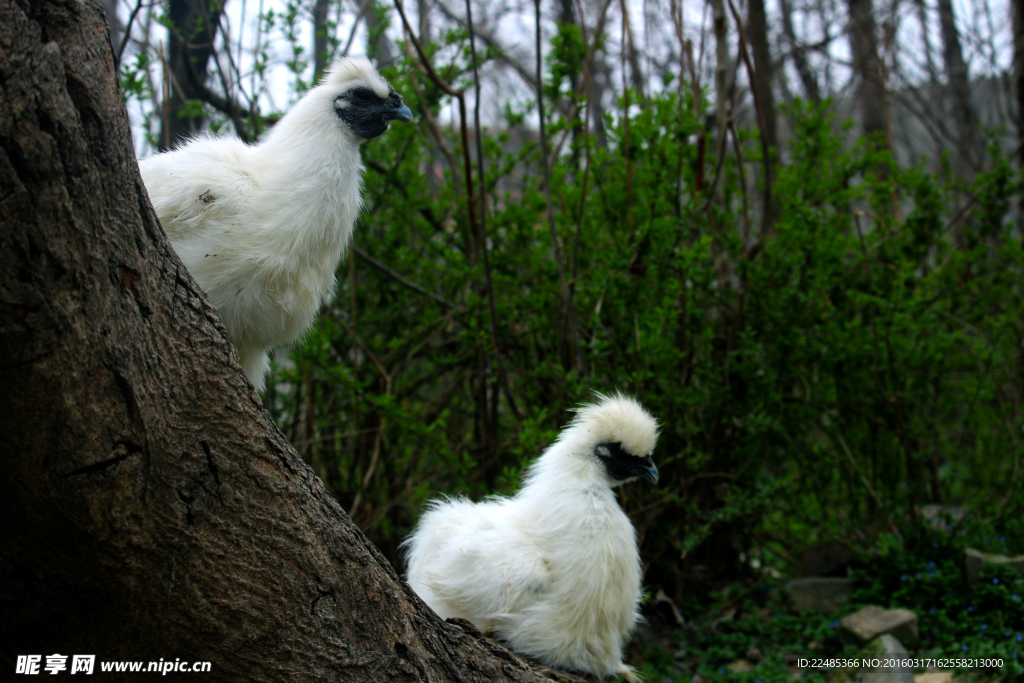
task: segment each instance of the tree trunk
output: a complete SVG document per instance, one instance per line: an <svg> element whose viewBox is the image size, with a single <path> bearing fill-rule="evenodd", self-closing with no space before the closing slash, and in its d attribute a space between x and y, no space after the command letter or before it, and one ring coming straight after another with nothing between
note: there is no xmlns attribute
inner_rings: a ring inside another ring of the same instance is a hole
<svg viewBox="0 0 1024 683"><path fill-rule="evenodd" d="M730 63L728 49L727 27L724 0L711 0L713 16L713 25L716 42L715 89L715 100L716 144L720 155L726 155L726 147L725 143L729 113L727 106L730 99L727 73ZM724 174L719 174L717 183L712 189L714 199L718 205L724 205Z"/></svg>
<svg viewBox="0 0 1024 683"><path fill-rule="evenodd" d="M239 367L219 316L176 257L159 225L139 176L101 7L87 0L0 0L0 197L0 382L0 433L6 458L0 479L0 584L0 642L5 667L13 667L16 654L95 654L99 663L112 660L212 662L209 680L484 681L542 681L534 669L466 627L443 623L419 600L357 528L277 430Z"/></svg>
<svg viewBox="0 0 1024 683"><path fill-rule="evenodd" d="M772 85L772 60L769 48L768 32L764 0L750 0L747 35L751 46L755 70L753 86L757 90L758 100L761 107L765 128L762 132L769 146L775 150L778 146L776 115Z"/></svg>
<svg viewBox="0 0 1024 683"><path fill-rule="evenodd" d="M1011 13L1013 32L1013 74L1017 120L1016 120L1018 136L1024 139L1024 0L1011 0Z"/></svg>
<svg viewBox="0 0 1024 683"><path fill-rule="evenodd" d="M579 101L580 88L579 79L582 75L582 72L578 74L574 72L568 75L571 105L576 117L574 124L580 120ZM560 0L559 7L559 26L578 26L573 5L575 0ZM583 133L581 126L573 125L571 129L572 142L570 152L571 157L570 169L579 169L580 149L580 139Z"/></svg>
<svg viewBox="0 0 1024 683"><path fill-rule="evenodd" d="M380 68L391 66L395 60L390 41L386 35L387 21L386 23L387 5L373 0L367 4L364 15L368 32L368 40L367 51L369 56L374 59Z"/></svg>
<svg viewBox="0 0 1024 683"><path fill-rule="evenodd" d="M783 21L783 31L787 41L790 54L803 86L805 96L813 102L818 103L821 98L816 75L806 57L806 51L802 44L798 44L796 37L792 19L792 4L787 0L780 0L780 9Z"/></svg>
<svg viewBox="0 0 1024 683"><path fill-rule="evenodd" d="M608 149L607 127L605 123L606 105L605 107L606 95L611 89L612 72L603 49L594 51L591 64L590 90L588 94L589 100L591 133L593 137L595 148Z"/></svg>
<svg viewBox="0 0 1024 683"><path fill-rule="evenodd" d="M313 50L314 54L314 84L319 82L329 64L330 53L328 32L332 29L327 23L330 6L329 0L315 0L312 12L313 18L314 40Z"/></svg>
<svg viewBox="0 0 1024 683"><path fill-rule="evenodd" d="M771 191L774 184L774 170L778 147L776 111L772 86L773 79L771 54L769 48L768 32L764 0L750 0L747 33L753 55L754 67L752 87L756 90L757 98L756 103L760 110L762 127L760 132L771 156L768 164L765 165L764 192L769 199L773 196ZM765 225L772 225L776 219L775 201L769 201L765 207Z"/></svg>
<svg viewBox="0 0 1024 683"><path fill-rule="evenodd" d="M952 0L937 0L941 23L944 51L944 61L948 77L953 106L953 117L955 122L958 140L954 146L956 153L955 169L958 176L965 178L971 175L977 164L982 152L976 131L976 118L970 103L970 96L967 67L964 61L959 35L956 26Z"/></svg>
<svg viewBox="0 0 1024 683"><path fill-rule="evenodd" d="M223 3L219 0L169 0L168 7L169 31L168 66L170 73L163 76L171 79L169 96L159 144L161 151L166 151L191 135L201 131L205 123L205 115L187 115L185 108L189 101L202 99L193 83L205 84L209 64Z"/></svg>
<svg viewBox="0 0 1024 683"><path fill-rule="evenodd" d="M849 16L850 22L849 31L853 68L860 78L858 98L861 113L863 132L867 135L878 134L884 141L887 129L885 113L886 101L880 60L878 52L876 24L873 13L872 0L848 0Z"/></svg>

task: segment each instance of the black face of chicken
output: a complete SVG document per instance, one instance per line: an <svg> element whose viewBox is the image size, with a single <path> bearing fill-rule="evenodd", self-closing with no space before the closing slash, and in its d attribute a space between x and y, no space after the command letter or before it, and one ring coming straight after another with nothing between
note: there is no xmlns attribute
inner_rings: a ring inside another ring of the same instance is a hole
<svg viewBox="0 0 1024 683"><path fill-rule="evenodd" d="M594 450L595 455L604 465L610 477L619 481L623 481L641 476L652 483L657 483L659 476L658 468L653 464L652 453L645 456L636 456L631 454L623 448L621 444L616 442L599 443Z"/></svg>
<svg viewBox="0 0 1024 683"><path fill-rule="evenodd" d="M412 121L412 112L403 102L402 97L390 88L388 97L382 98L370 88L361 86L341 94L334 102L335 112L360 138L371 139L377 137L387 130L392 120Z"/></svg>

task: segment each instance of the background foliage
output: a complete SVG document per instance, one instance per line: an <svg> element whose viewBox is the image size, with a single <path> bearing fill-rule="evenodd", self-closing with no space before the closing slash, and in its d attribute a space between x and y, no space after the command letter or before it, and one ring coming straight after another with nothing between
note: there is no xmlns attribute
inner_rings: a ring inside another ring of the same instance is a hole
<svg viewBox="0 0 1024 683"><path fill-rule="evenodd" d="M506 101L501 124L477 130L459 115L451 91L470 92L475 84L468 30L447 30L417 53L409 36L384 74L417 115L416 125L399 125L364 146L365 206L351 255L339 265L337 296L297 347L280 354L264 400L280 426L365 533L401 568L397 547L432 496L513 493L524 467L550 443L576 406L601 391L635 394L664 425L655 459L663 476L657 488L635 483L621 489L621 501L636 525L651 594L661 588L687 611L716 620L729 582L774 580L801 572L801 552L821 541L838 539L863 553L858 601L931 609L957 585L952 574L965 544L1009 554L1024 554L1021 472L1024 384L1024 291L1019 168L993 135L979 173L963 174L948 164L896 164L880 136L858 138L848 124L835 120L830 102L795 101L782 111L790 131L782 149L765 151L757 126L730 120L727 135L717 137L709 122L717 103L697 82L669 75L658 92L623 91L603 115L600 136L590 128L585 82L597 39L563 23L549 47L542 77L547 150L539 137L537 101ZM934 552L899 531L917 527L922 506L938 503L970 510L969 535ZM736 627L737 644L756 636L830 643L835 623L794 618L790 626L747 621ZM932 619L927 647L988 642L959 602ZM291 13L261 15L262 22L287 28L294 97L309 86L307 62ZM703 676L737 655L727 639L698 630L689 635L705 654ZM144 52L123 66L125 97L143 101L153 97ZM253 106L231 123L254 136L282 114ZM392 15L375 3L370 53ZM997 605L1013 577L985 575L1003 581L976 598ZM216 130L232 118L194 100ZM503 58L499 50L477 45L482 66ZM759 609L776 601L765 588L755 602ZM266 53L254 69L262 93ZM156 120L142 122L153 139Z"/></svg>
<svg viewBox="0 0 1024 683"><path fill-rule="evenodd" d="M864 538L933 501L964 505L983 517L1004 517L1020 510L1022 337L1021 238L1013 205L1020 179L1010 160L995 155L986 171L967 183L893 165L886 152L837 129L824 107L795 104L793 141L776 168L777 220L763 228L735 164L723 164L725 202L717 205L698 189L698 137L705 135L687 83L680 85L608 119L608 146L599 148L584 131L552 161L553 213L580 341L575 347L563 307L550 237L536 134L521 112L510 111L502 132L484 131L488 264L484 266L479 228L469 224L459 163L460 139L453 128L433 137L427 124L399 127L366 145L366 208L355 242L368 256L433 294L427 297L359 257L342 264L336 304L279 369L267 400L280 424L372 539L392 555L429 496L513 491L523 466L549 443L574 406L596 391L636 394L665 425L657 453L664 480L657 488L625 487L621 495L641 534L648 580L686 594L702 568L719 578L741 576L750 558L783 565L816 540ZM414 110L437 117L443 93L406 79L416 71L408 65L386 73ZM465 63L443 68L444 77L470 87ZM757 142L743 136L744 156L757 159ZM550 110L550 128L573 124ZM495 305L492 336L487 266ZM463 35L449 37L465 54ZM575 58L556 49L552 60Z"/></svg>

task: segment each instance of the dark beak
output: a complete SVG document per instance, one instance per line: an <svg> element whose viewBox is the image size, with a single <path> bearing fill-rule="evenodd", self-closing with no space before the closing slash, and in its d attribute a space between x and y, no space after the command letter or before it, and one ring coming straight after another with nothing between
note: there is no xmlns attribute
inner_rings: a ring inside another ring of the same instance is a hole
<svg viewBox="0 0 1024 683"><path fill-rule="evenodd" d="M644 465L640 469L640 475L653 484L657 484L659 477L659 472L652 459L649 455L644 461Z"/></svg>
<svg viewBox="0 0 1024 683"><path fill-rule="evenodd" d="M383 116L386 121L394 120L396 119L405 122L411 122L413 119L413 114L409 107L403 104L399 107L387 110L383 112Z"/></svg>

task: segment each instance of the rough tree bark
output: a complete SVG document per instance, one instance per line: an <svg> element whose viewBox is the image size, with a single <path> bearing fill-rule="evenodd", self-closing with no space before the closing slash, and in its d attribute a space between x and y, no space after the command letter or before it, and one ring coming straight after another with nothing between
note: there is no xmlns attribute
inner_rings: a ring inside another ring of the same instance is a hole
<svg viewBox="0 0 1024 683"><path fill-rule="evenodd" d="M725 141L727 134L728 119L731 114L727 108L727 104L730 100L729 94L728 69L730 64L726 17L724 0L711 0L714 33L716 42L715 84L715 102L716 142L717 148L722 155L726 154ZM724 204L724 174L718 174L718 180L712 190L715 201L720 205Z"/></svg>
<svg viewBox="0 0 1024 683"><path fill-rule="evenodd" d="M772 148L778 149L776 114L772 89L773 75L773 63L769 47L768 27L764 0L750 0L749 7L747 34L754 60L755 76L754 86L757 90L759 100L763 109L762 113L766 125L763 134Z"/></svg>
<svg viewBox="0 0 1024 683"><path fill-rule="evenodd" d="M1024 0L1011 0L1011 16L1013 35L1013 77L1016 108L1018 137L1024 138Z"/></svg>
<svg viewBox="0 0 1024 683"><path fill-rule="evenodd" d="M18 654L94 654L101 660L209 660L214 668L203 680L542 681L535 669L466 628L442 622L424 606L356 527L277 430L239 367L219 317L174 254L157 222L138 173L101 7L87 0L0 0L0 382L0 431L5 457L0 476L0 614L0 647L7 673Z"/></svg>
<svg viewBox="0 0 1024 683"><path fill-rule="evenodd" d="M849 36L853 68L860 78L858 97L864 134L878 134L883 141L887 130L885 113L886 109L885 87L883 82L881 64L878 51L877 30L874 17L872 0L847 0L849 12Z"/></svg>
<svg viewBox="0 0 1024 683"><path fill-rule="evenodd" d="M938 0L938 7L942 32L944 51L944 59L953 105L953 119L956 123L956 127L958 139L953 147L956 155L955 168L957 175L963 178L970 177L976 170L983 151L977 132L977 120L971 105L968 71L964 58L954 12L952 0Z"/></svg>
<svg viewBox="0 0 1024 683"><path fill-rule="evenodd" d="M759 131L770 150L771 163L766 166L766 175L764 179L766 196L771 197L771 189L774 184L774 169L778 151L778 143L776 109L772 87L773 79L773 65L769 45L768 27L764 0L750 0L749 7L747 34L754 60L754 71L752 87L756 90L763 128ZM765 224L770 226L776 219L775 201L770 201L765 208L766 213Z"/></svg>
<svg viewBox="0 0 1024 683"><path fill-rule="evenodd" d="M315 0L312 13L313 17L314 41L313 49L314 57L314 83L319 82L329 63L329 32L331 28L328 24L328 15L330 7L330 0Z"/></svg>

